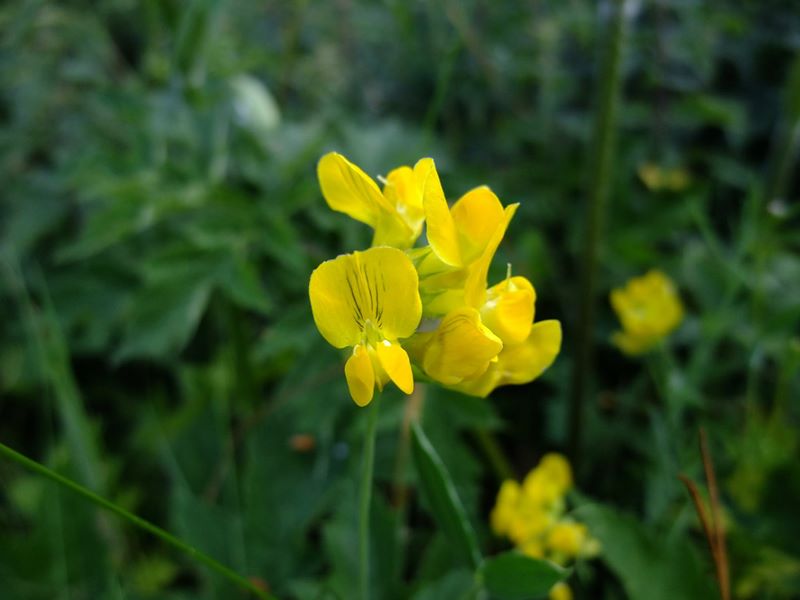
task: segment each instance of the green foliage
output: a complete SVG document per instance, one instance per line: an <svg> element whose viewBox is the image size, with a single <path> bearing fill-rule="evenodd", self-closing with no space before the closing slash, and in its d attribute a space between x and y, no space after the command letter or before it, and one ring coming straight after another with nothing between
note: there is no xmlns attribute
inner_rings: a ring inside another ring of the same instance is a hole
<svg viewBox="0 0 800 600"><path fill-rule="evenodd" d="M480 572L487 590L494 596L501 600L523 600L544 597L554 585L568 576L569 571L547 561L533 559L514 552L507 552L487 560L482 566Z"/></svg>
<svg viewBox="0 0 800 600"><path fill-rule="evenodd" d="M374 176L424 156L434 156L451 201L476 185L489 184L504 202L521 204L490 275L493 283L505 275L507 262L537 286L537 319L558 318L566 331L563 351L552 368L533 385L502 389L485 401L426 386L420 401L385 392L379 423L371 526L373 599L414 600L534 597L565 573L513 554L490 533L489 514L507 463L521 476L548 450L567 451L569 390L579 298L587 178L595 162L591 144L608 3L374 2L232 2L228 0L8 0L0 12L0 440L183 538L284 600L352 599L357 581L357 498L363 416L348 398L339 355L321 340L310 315L306 286L310 272L321 260L369 244L368 228L326 208L313 169L323 151L339 150ZM678 473L703 481L695 432L706 426L719 479L735 598L785 600L800 596L798 405L800 390L800 191L797 167L800 14L792 2L676 2L626 3L628 21L620 66L621 90L607 209L599 241L592 373L587 373L583 451L574 464L577 489L594 500L576 512L604 548L596 561L578 563L568 581L577 599L714 598L712 560ZM4 461L0 463L0 596L14 600L62 598L184 599L236 597L232 584L148 535L100 513L82 500ZM676 280L688 318L660 350L638 360L624 357L606 341L618 326L606 299L610 289L656 266ZM640 171L645 164L686 172L685 185L651 186Z"/></svg>

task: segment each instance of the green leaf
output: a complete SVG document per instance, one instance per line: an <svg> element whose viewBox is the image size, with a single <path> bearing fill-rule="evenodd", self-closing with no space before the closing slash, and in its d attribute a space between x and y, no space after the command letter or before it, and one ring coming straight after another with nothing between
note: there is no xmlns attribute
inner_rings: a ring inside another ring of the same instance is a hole
<svg viewBox="0 0 800 600"><path fill-rule="evenodd" d="M586 523L593 536L601 542L603 550L601 556L620 579L629 598L646 598L650 600L669 600L677 598L689 600L704 600L715 596L707 568L699 561L691 544L685 538L664 536L647 528L633 517L596 504L584 506L575 511L576 518Z"/></svg>
<svg viewBox="0 0 800 600"><path fill-rule="evenodd" d="M555 584L565 579L571 571L548 561L534 559L514 551L510 551L488 559L484 563L481 568L481 573L486 589L494 596L502 600L525 600L537 598L546 595Z"/></svg>
<svg viewBox="0 0 800 600"><path fill-rule="evenodd" d="M412 427L413 455L416 468L424 494L437 523L456 548L464 553L464 557L473 568L477 568L481 561L481 555L474 530L468 520L464 508L447 471L439 456L418 424L414 423Z"/></svg>

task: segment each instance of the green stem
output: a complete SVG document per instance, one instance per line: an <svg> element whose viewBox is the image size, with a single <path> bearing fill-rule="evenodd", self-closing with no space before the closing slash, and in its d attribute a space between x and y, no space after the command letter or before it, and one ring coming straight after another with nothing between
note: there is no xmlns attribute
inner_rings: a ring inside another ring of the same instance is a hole
<svg viewBox="0 0 800 600"><path fill-rule="evenodd" d="M475 439L487 458L497 479L501 482L515 477L514 471L496 439L492 433L483 429L476 429L473 433Z"/></svg>
<svg viewBox="0 0 800 600"><path fill-rule="evenodd" d="M608 37L604 63L598 79L600 85L597 111L595 115L592 152L589 158L590 170L589 178L587 215L580 286L580 309L575 338L576 356L573 365L570 410L570 450L573 460L577 464L583 426L583 407L585 392L585 383L590 379L593 347L594 309L598 252L607 198L609 194L614 152L614 136L618 112L621 65L625 26L626 0L612 0L613 8Z"/></svg>
<svg viewBox="0 0 800 600"><path fill-rule="evenodd" d="M359 583L361 600L369 600L369 573L370 569L369 560L370 512L374 465L374 455L378 407L380 396L376 395L368 409L367 424L365 435L360 494L359 503Z"/></svg>
<svg viewBox="0 0 800 600"><path fill-rule="evenodd" d="M124 509L81 485L63 476L33 460L0 443L0 454L29 469L63 486L100 507L113 513L137 527L148 532L194 559L200 562L242 588L248 590L260 598L267 600L276 600L272 596L229 568L164 530Z"/></svg>

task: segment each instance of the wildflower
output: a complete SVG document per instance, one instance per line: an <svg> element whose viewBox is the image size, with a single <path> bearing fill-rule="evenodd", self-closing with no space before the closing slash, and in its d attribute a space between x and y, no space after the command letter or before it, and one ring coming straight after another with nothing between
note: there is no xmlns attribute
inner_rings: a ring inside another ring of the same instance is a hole
<svg viewBox="0 0 800 600"><path fill-rule="evenodd" d="M359 319L334 314L320 301L315 302L315 270L310 289L315 320L326 339L336 347L354 347L345 369L352 397L361 406L371 401L374 384L380 388L391 378L404 392L412 388L409 357L428 378L471 395L486 396L499 385L528 383L537 377L551 364L560 350L561 328L557 321L534 322L536 291L526 278L509 275L499 284L487 288L488 270L518 205L504 206L488 186L475 187L449 207L433 159L423 157L413 167L403 166L393 169L383 181L383 190L360 169L338 153L328 153L318 163L318 178L328 206L374 228L373 248L386 246L405 251L402 281L396 285L413 288L416 298L410 313L416 316L414 327L398 332L376 326L374 282L360 283L361 265L369 251L335 259L351 266L319 267L331 278L330 291L317 297L330 298L339 293L339 303L349 299L350 306L340 306L342 314L354 313ZM389 351L382 348L392 346L393 364L408 377L392 372L384 363ZM428 246L412 248L425 225ZM337 331L346 321L353 330L344 335ZM411 264L417 278L412 282L408 275ZM369 276L375 279L384 271L378 269ZM419 329L414 331L422 316L426 317ZM347 269L360 275L342 275ZM333 338L325 328L336 330Z"/></svg>
<svg viewBox="0 0 800 600"><path fill-rule="evenodd" d="M612 306L622 324L623 330L613 333L612 342L626 354L635 355L647 352L677 327L683 319L684 311L673 282L661 271L652 270L643 276L629 280L623 288L614 289L610 296Z"/></svg>
<svg viewBox="0 0 800 600"><path fill-rule="evenodd" d="M667 190L673 192L680 192L686 189L691 184L691 177L688 171L681 167L665 168L651 162L645 162L638 167L638 175L641 180L649 190L659 192L657 191Z"/></svg>
<svg viewBox="0 0 800 600"><path fill-rule="evenodd" d="M332 152L322 156L317 169L319 182L325 199L330 207L374 228L373 246L386 245L404 249L411 247L420 235L424 221L423 194L433 161L429 159L421 159L414 168L404 166L393 170L386 177L383 190L357 166L338 153Z"/></svg>
<svg viewBox="0 0 800 600"><path fill-rule="evenodd" d="M550 590L548 598L550 600L572 600L573 596L571 589L567 584L563 582L559 582Z"/></svg>
<svg viewBox="0 0 800 600"><path fill-rule="evenodd" d="M572 474L570 465L566 458L556 453L549 453L543 457L538 465L527 474L521 485L513 480L503 481L490 517L492 529L496 535L508 537L520 552L532 558L549 560L564 565L580 557L587 558L599 553L599 543L590 535L586 526L566 516L566 501L565 496L572 486ZM550 599L571 598L571 590L566 586L557 585L550 592Z"/></svg>
<svg viewBox="0 0 800 600"><path fill-rule="evenodd" d="M375 385L380 390L390 379L406 394L413 392L413 376L408 355L398 341L414 334L421 317L421 303L418 291L418 277L410 260L403 252L394 248L378 247L341 256L323 263L311 274L309 292L314 320L323 337L332 345L338 348L352 347L352 354L345 364L345 373L350 393L357 405L365 407L372 399Z"/></svg>

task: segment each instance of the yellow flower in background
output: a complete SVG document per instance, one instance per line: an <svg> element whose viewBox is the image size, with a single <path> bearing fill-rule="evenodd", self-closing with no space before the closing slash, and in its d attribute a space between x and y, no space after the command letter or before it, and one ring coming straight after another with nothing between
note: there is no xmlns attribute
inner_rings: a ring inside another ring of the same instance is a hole
<svg viewBox="0 0 800 600"><path fill-rule="evenodd" d="M554 586L550 591L548 597L549 600L572 600L573 596L571 589L566 583L560 582Z"/></svg>
<svg viewBox="0 0 800 600"><path fill-rule="evenodd" d="M643 276L629 280L623 288L614 289L610 296L611 304L623 327L622 331L615 332L612 336L612 342L625 353L632 355L642 354L650 350L679 325L684 315L683 307L672 280L659 270L652 270Z"/></svg>
<svg viewBox="0 0 800 600"><path fill-rule="evenodd" d="M651 162L645 162L640 165L638 169L638 175L641 180L650 191L659 191L666 190L674 192L679 192L688 188L691 182L691 177L688 171L681 167L666 168Z"/></svg>
<svg viewBox="0 0 800 600"><path fill-rule="evenodd" d="M353 351L345 366L345 373L351 397L360 406L365 406L372 400L375 385L380 390L390 379L406 394L413 392L413 376L408 355L397 340L412 336L419 323L422 309L418 289L418 277L412 263L405 253L394 248L378 247L341 256L323 263L311 274L309 293L314 320L323 337L332 345L338 348L352 347Z"/></svg>
<svg viewBox="0 0 800 600"><path fill-rule="evenodd" d="M513 480L506 480L502 484L489 520L495 535L506 537L513 542L518 551L533 558L548 560L565 565L579 558L590 558L600 552L599 542L591 536L586 526L567 516L566 495L573 485L572 471L569 463L565 457L556 453L549 453L544 456L536 467L528 473L521 484ZM569 586L559 584L550 591L550 598L572 598Z"/></svg>
<svg viewBox="0 0 800 600"><path fill-rule="evenodd" d="M324 197L330 207L374 228L373 246L387 245L403 249L411 247L420 235L424 221L423 200L423 190L428 172L427 163L430 159L422 159L415 168L400 167L390 172L385 181L383 191L379 189L376 183L359 168L340 154L332 152L323 156L318 165L317 174Z"/></svg>

